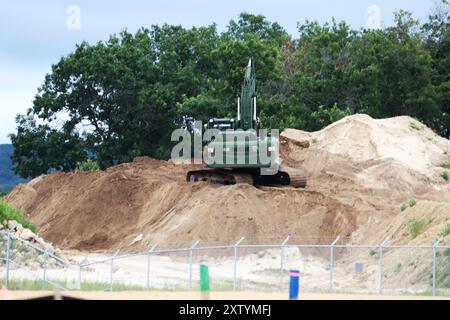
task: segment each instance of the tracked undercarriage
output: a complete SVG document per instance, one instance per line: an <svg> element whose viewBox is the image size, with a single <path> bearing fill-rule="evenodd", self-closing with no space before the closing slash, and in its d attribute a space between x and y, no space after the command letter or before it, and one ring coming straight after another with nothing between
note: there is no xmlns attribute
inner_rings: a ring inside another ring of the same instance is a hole
<svg viewBox="0 0 450 320"><path fill-rule="evenodd" d="M214 168L191 171L187 172L186 180L191 182L202 181L206 181L210 183L226 185L242 184L243 183L252 185L281 186L285 186L289 185L296 188L302 188L306 187L306 183L307 181L305 173L301 170L282 165L281 165L278 172L273 175L260 175L259 170L239 169L212 169Z"/></svg>

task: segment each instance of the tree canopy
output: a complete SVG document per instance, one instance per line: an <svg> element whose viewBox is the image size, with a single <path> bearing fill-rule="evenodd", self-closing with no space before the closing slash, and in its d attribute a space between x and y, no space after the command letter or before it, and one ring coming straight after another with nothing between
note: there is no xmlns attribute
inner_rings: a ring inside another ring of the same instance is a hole
<svg viewBox="0 0 450 320"><path fill-rule="evenodd" d="M377 118L404 115L414 116L443 136L448 137L450 133L450 58L449 4L443 1L425 23L421 25L409 12L398 11L393 27L374 30L353 30L344 22L331 21L322 25L315 21L307 21L298 25L298 37L290 36L278 23L268 21L264 16L242 13L237 21L231 20L225 31L220 33L214 24L206 27L185 28L171 25L153 26L149 29L142 28L133 34L126 31L110 36L109 40L92 44L84 42L76 46L75 50L56 63L39 88L28 114L17 116L17 132L10 135L14 148L12 159L15 164L15 171L24 177L34 177L52 170L72 171L83 161L94 160L103 168L131 160L137 156L146 155L161 159L168 159L172 145L170 135L173 129L186 125L186 118L207 121L210 117L235 116L235 98L242 82L244 67L249 57L255 58L256 63L260 117L264 127L283 129L288 127L315 131L351 113L366 113Z"/></svg>

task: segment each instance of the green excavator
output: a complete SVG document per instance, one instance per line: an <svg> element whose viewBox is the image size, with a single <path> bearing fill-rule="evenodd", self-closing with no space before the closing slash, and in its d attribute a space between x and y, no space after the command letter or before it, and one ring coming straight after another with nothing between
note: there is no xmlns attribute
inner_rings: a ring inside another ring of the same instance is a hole
<svg viewBox="0 0 450 320"><path fill-rule="evenodd" d="M279 139L277 135L261 131L261 124L257 114L256 80L254 62L250 59L245 71L245 76L241 91L237 98L237 118L216 118L210 119L203 129L203 133L207 133L204 145L203 158L206 168L199 170L194 170L187 173L186 179L191 182L204 181L226 185L244 183L255 185L267 185L271 186L286 185L303 189L306 185L306 176L302 170L289 167L285 165L279 155Z"/></svg>

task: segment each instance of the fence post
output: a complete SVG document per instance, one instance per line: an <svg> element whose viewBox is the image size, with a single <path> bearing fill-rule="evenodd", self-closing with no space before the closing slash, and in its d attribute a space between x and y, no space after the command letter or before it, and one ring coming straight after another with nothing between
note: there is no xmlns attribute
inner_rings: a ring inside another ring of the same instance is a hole
<svg viewBox="0 0 450 320"><path fill-rule="evenodd" d="M282 243L280 249L281 249L280 252L280 291L283 291L283 281L284 263L284 257L285 259L284 252L285 247L288 242L290 238L290 235L288 235Z"/></svg>
<svg viewBox="0 0 450 320"><path fill-rule="evenodd" d="M245 238L246 237L242 237L234 244L233 249L234 247L234 261L233 278L233 288L234 292L236 290L237 280L237 249L239 245Z"/></svg>
<svg viewBox="0 0 450 320"><path fill-rule="evenodd" d="M193 249L197 246L200 241L201 240L197 240L190 248L189 251L189 290L192 290L192 275L193 253Z"/></svg>
<svg viewBox="0 0 450 320"><path fill-rule="evenodd" d="M339 241L340 237L341 236L337 236L335 240L330 244L330 256L329 267L330 271L329 278L329 291L332 292L333 290L333 276L334 258L334 251L336 243Z"/></svg>
<svg viewBox="0 0 450 320"><path fill-rule="evenodd" d="M436 294L436 248L442 240L442 237L441 237L433 244L432 251L433 249L433 253L432 272L432 293L434 297Z"/></svg>
<svg viewBox="0 0 450 320"><path fill-rule="evenodd" d="M43 269L42 286L42 290L46 289L45 288L45 282L47 281L46 277L47 265L48 253L47 255L47 250L45 247L44 252L44 256Z"/></svg>
<svg viewBox="0 0 450 320"><path fill-rule="evenodd" d="M120 249L115 252L115 254L111 257L110 272L110 286L109 291L112 292L113 290L113 263L114 259L118 254L120 251Z"/></svg>
<svg viewBox="0 0 450 320"><path fill-rule="evenodd" d="M81 282L82 268L84 264L88 259L87 255L78 265L78 271L77 286L77 290L80 290L81 292Z"/></svg>
<svg viewBox="0 0 450 320"><path fill-rule="evenodd" d="M148 252L147 267L146 284L146 289L149 290L150 290L150 277L151 261L151 257L154 251L158 245L159 244L155 244Z"/></svg>
<svg viewBox="0 0 450 320"><path fill-rule="evenodd" d="M383 294L383 279L382 281L383 273L383 249L389 239L389 237L386 237L384 241L379 245L379 293L380 295Z"/></svg>
<svg viewBox="0 0 450 320"><path fill-rule="evenodd" d="M5 283L5 287L8 288L9 282L10 261L10 256L11 238L10 231L8 230L6 231L7 235L7 239L6 256L6 266Z"/></svg>

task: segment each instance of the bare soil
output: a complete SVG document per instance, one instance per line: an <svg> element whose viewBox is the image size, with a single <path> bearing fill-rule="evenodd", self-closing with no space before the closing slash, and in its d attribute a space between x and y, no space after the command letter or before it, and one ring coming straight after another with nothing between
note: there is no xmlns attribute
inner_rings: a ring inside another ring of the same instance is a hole
<svg viewBox="0 0 450 320"><path fill-rule="evenodd" d="M430 243L443 231L450 216L450 184L440 176L446 171L440 164L450 162L450 141L438 136L424 125L409 117L399 117L377 120L365 115L355 115L343 119L317 132L312 133L290 129L285 130L282 135L281 153L287 165L305 170L308 177L307 189L297 189L289 187L256 187L249 185L219 186L202 182L192 183L185 182L185 174L192 166L176 165L169 161L160 161L148 158L136 158L133 162L113 167L105 171L82 173L55 173L37 178L25 185L19 185L7 197L8 202L24 211L33 222L37 223L44 238L63 248L85 250L112 250L118 248L131 251L144 249L155 243L169 247L183 246L198 239L206 243L231 243L245 235L247 243L263 243L278 242L290 234L292 242L329 243L339 234L344 242L363 243L376 242L388 235L392 236L392 243ZM411 220L425 217L429 220L423 233L413 237L408 230ZM400 212L400 206L407 203L412 199L416 199L417 205Z"/></svg>

